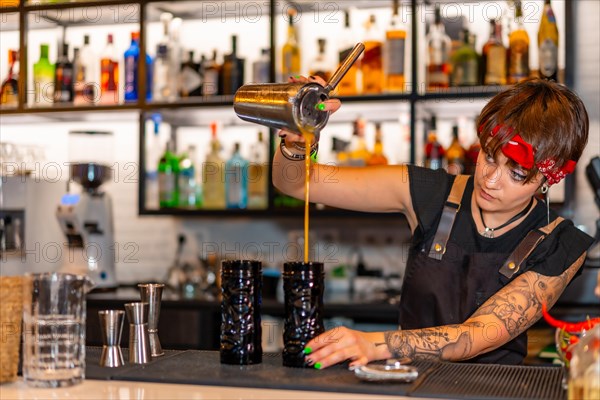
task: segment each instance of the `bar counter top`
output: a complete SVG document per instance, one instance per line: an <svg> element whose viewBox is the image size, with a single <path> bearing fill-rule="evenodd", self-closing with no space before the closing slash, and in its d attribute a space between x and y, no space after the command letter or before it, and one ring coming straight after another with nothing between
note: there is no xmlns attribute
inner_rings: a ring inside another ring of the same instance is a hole
<svg viewBox="0 0 600 400"><path fill-rule="evenodd" d="M184 351L166 350L163 356L155 358L147 365L128 364L127 348L123 351L126 365L116 368L106 368L99 365L101 347L86 347L86 380L81 384L66 388L50 389L36 389L27 387L22 380L0 387L0 399L46 399L50 398L97 399L262 399L344 399L353 400L426 398L431 399L466 399L491 400L530 399L565 400L566 394L562 387L564 371L561 367L512 366L418 361L412 364L420 373L414 382L363 382L343 363L321 370L310 368L290 368L282 366L281 354L264 352L261 364L240 366L220 364L219 352L190 350Z"/></svg>

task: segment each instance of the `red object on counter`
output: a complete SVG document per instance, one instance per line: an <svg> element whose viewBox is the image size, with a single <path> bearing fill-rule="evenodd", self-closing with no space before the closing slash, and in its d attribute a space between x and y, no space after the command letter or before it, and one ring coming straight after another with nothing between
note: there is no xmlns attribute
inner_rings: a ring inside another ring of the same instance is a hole
<svg viewBox="0 0 600 400"><path fill-rule="evenodd" d="M600 318L589 319L585 321L576 323L571 323L563 321L556 319L549 314L547 310L547 306L544 302L542 305L542 310L543 316L547 323L553 327L562 329L567 332L572 333L579 333L584 330L589 330L595 326L595 325L600 323Z"/></svg>

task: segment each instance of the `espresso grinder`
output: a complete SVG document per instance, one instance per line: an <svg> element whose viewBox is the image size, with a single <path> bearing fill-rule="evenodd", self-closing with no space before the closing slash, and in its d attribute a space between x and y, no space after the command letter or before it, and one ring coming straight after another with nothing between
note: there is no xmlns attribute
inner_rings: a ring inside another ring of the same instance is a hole
<svg viewBox="0 0 600 400"><path fill-rule="evenodd" d="M57 209L56 214L61 228L65 235L67 240L64 247L62 272L88 275L94 282L96 288L117 288L115 269L115 248L112 203L109 194L100 190L101 185L112 177L111 167L96 163L75 163L70 165L70 179L81 187L80 193L68 193L63 195Z"/></svg>

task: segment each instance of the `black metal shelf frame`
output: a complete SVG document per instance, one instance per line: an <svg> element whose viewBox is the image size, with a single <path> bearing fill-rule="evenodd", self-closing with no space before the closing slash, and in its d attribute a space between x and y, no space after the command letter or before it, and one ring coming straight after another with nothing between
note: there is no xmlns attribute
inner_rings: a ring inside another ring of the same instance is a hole
<svg viewBox="0 0 600 400"><path fill-rule="evenodd" d="M59 106L43 108L27 107L26 90L26 67L20 68L19 77L19 102L17 107L1 109L0 113L4 115L51 115L55 113L89 113L125 110L139 112L139 162L141 166L145 165L145 115L149 112L160 110L173 110L185 108L195 108L201 110L209 110L215 107L230 107L233 103L233 96L219 96L174 102L145 102L146 86L146 64L140 61L139 71L139 102L107 106ZM378 95L365 95L341 97L343 102L357 103L405 101L409 103L410 123L410 162L415 163L417 105L427 101L447 99L457 100L470 99L489 99L505 87L499 86L483 86L446 89L434 92L419 93L418 68L419 62L417 40L420 26L416 12L411 12L411 77L410 91L406 93L390 93ZM147 8L149 4L165 2L162 0L141 0L133 1L119 0L91 1L72 3L30 3L25 0L21 0L18 7L0 7L0 14L19 13L19 46L20 65L27 66L27 15L32 12L47 10L58 10L91 7L109 7L129 4L139 6L140 60L145 60L146 50L146 25L148 12ZM300 211L278 209L273 206L274 190L270 185L268 210L182 210L178 209L150 210L145 208L145 178L143 168L139 168L138 211L140 215L205 216L248 217L253 216L262 217L299 215ZM573 3L568 1L565 5L565 84L572 88L574 79L573 74L574 39L573 34ZM276 31L273 17L277 12L278 0L268 0L271 23L269 24L270 48L276 50ZM373 214L328 209L314 211L313 216L360 216ZM568 210L572 207L575 179L569 175L566 180L564 209ZM274 82L276 74L276 51L271 51L271 61L270 74ZM423 3L429 4L431 0L410 0L410 7L414 10ZM269 147L271 159L274 151L271 142ZM181 3L194 0L176 0ZM271 130L270 139L274 136Z"/></svg>

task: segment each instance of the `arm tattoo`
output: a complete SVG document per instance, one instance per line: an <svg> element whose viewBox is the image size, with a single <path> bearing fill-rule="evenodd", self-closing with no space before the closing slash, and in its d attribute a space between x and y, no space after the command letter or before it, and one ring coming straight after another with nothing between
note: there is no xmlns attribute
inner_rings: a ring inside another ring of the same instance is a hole
<svg viewBox="0 0 600 400"><path fill-rule="evenodd" d="M431 360L450 359L455 360L469 358L474 338L473 332L473 328L480 328L484 325L479 322L473 322L460 325L449 325L431 328L427 328L418 330L398 331L389 331L384 334L386 343L390 352L394 357L403 358L408 358L412 360Z"/></svg>
<svg viewBox="0 0 600 400"><path fill-rule="evenodd" d="M502 322L511 339L522 333L541 317L542 304L546 303L549 307L555 303L566 286L576 273L585 258L585 252L572 266L559 276L549 277L533 272L527 272L517 278L511 283L499 291L475 312L471 317L484 317L490 315L494 316Z"/></svg>

